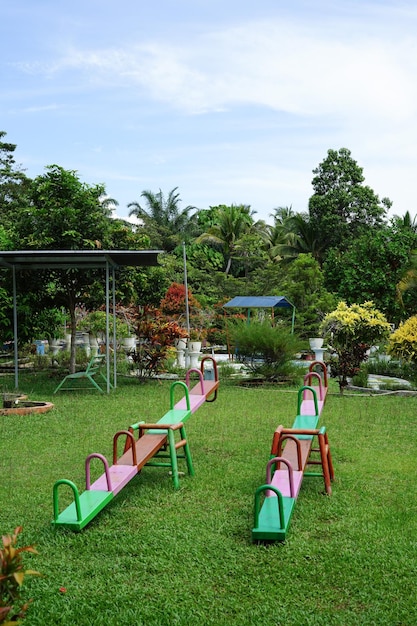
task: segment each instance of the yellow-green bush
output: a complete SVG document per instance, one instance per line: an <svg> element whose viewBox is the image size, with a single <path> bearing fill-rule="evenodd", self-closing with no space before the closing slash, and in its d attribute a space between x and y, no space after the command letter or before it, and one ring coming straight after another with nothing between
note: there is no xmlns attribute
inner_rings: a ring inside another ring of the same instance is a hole
<svg viewBox="0 0 417 626"><path fill-rule="evenodd" d="M417 362L417 315L416 315L409 318L396 329L390 336L387 350L389 354L408 362Z"/></svg>

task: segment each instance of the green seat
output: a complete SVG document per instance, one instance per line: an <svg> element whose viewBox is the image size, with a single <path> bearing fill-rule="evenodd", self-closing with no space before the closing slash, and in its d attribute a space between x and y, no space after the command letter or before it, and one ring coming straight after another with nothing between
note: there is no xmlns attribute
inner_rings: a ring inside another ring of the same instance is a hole
<svg viewBox="0 0 417 626"><path fill-rule="evenodd" d="M295 498L283 496L279 490L270 484L265 484L257 489L255 495L255 513L254 526L252 530L252 541L266 541L268 540L281 541L285 540L295 503ZM260 496L266 492L273 494L265 498L261 507Z"/></svg>
<svg viewBox="0 0 417 626"><path fill-rule="evenodd" d="M54 394L64 387L62 386L69 380L70 386L66 385L63 390L89 389L94 388L103 394L104 390L93 377L97 376L104 381L104 382L107 387L107 379L101 370L105 362L106 356L104 355L97 355L92 357L85 370L76 372L72 374L68 374L55 389ZM72 381L79 381L84 379L88 384L80 385L72 384Z"/></svg>
<svg viewBox="0 0 417 626"><path fill-rule="evenodd" d="M53 500L54 516L53 525L65 527L77 531L82 530L115 496L112 491L104 491L86 490L80 495L76 486L73 482L66 479L60 479L55 483L53 491ZM74 501L63 511L59 514L58 503L58 489L60 485L67 485L73 490Z"/></svg>

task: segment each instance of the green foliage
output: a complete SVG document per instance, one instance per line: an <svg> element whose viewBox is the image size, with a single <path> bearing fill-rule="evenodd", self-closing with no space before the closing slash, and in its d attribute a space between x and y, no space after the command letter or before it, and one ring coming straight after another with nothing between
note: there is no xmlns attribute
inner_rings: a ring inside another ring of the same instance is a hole
<svg viewBox="0 0 417 626"><path fill-rule="evenodd" d="M188 240L194 234L196 234L196 218L189 214L196 209L192 206L188 206L183 209L179 208L181 200L177 186L169 192L166 198L161 189L156 193L146 190L142 191L141 196L145 201L147 206L143 207L137 202L132 202L127 205L131 209L129 215L135 215L143 222L143 226L138 226L138 232L143 231L150 237L151 245L169 252L174 250L184 239Z"/></svg>
<svg viewBox="0 0 417 626"><path fill-rule="evenodd" d="M106 312L102 310L92 311L85 314L80 320L77 325L79 330L87 332L97 336L99 334L106 334L107 322L107 317ZM116 315L116 337L119 339L129 337L131 333L131 331L128 323ZM111 315L109 321L109 328L110 334L112 334L113 328L113 317Z"/></svg>
<svg viewBox="0 0 417 626"><path fill-rule="evenodd" d="M301 254L288 265L281 287L283 295L289 299L296 308L295 329L300 337L305 338L318 336L320 324L326 314L336 307L336 301L333 295L324 288L324 276L317 261L309 254Z"/></svg>
<svg viewBox="0 0 417 626"><path fill-rule="evenodd" d="M290 333L289 329L280 325L273 326L270 321L259 322L255 321L249 324L243 321L237 321L231 327L231 340L237 351L238 359L246 364L253 375L263 377L269 381L276 381L292 379L294 375L294 367L292 363L295 354L300 348L300 342L296 336Z"/></svg>
<svg viewBox="0 0 417 626"><path fill-rule="evenodd" d="M21 248L48 249L91 249L99 247L107 247L108 243L110 211L100 201L105 193L105 188L101 185L91 186L80 181L75 171L66 170L56 165L46 166L46 173L34 179L31 186L31 206L20 212L20 219L18 225Z"/></svg>
<svg viewBox="0 0 417 626"><path fill-rule="evenodd" d="M138 345L135 350L130 353L130 355L137 368L139 378L149 378L159 373L164 369L169 358L176 339L188 336L186 332L178 323L168 318L157 309L150 307L138 307L136 311L132 316L134 320L135 331L140 340Z"/></svg>
<svg viewBox="0 0 417 626"><path fill-rule="evenodd" d="M223 253L226 260L225 274L229 274L233 258L239 256L237 245L243 236L249 232L254 223L253 213L248 205L220 205L216 207L212 207L211 224L204 233L197 238L198 243L207 242L215 246L219 246Z"/></svg>
<svg viewBox="0 0 417 626"><path fill-rule="evenodd" d="M361 363L359 370L352 378L352 384L358 387L367 388L368 384L369 370L368 363Z"/></svg>
<svg viewBox="0 0 417 626"><path fill-rule="evenodd" d="M417 315L414 315L401 324L389 337L388 349L388 353L409 363L417 363Z"/></svg>
<svg viewBox="0 0 417 626"><path fill-rule="evenodd" d="M390 320L396 323L402 318L404 309L414 311L417 305L417 296L415 292L409 292L404 295L402 304L397 296L396 285L404 274L409 262L410 252L417 242L416 234L409 230L385 226L373 231L371 238L368 232L361 235L351 242L346 250L342 251L334 249L329 252L323 267L326 287L348 303L367 300L372 300L377 308L389 316Z"/></svg>
<svg viewBox="0 0 417 626"><path fill-rule="evenodd" d="M28 608L28 603L23 603L21 596L21 589L26 575L40 575L36 571L24 569L22 553L27 552L37 554L37 552L33 546L17 547L18 537L22 530L22 527L17 527L12 535L3 535L2 540L2 546L0 549L0 624L7 626L19 623L20 619L25 617L25 614Z"/></svg>
<svg viewBox="0 0 417 626"><path fill-rule="evenodd" d="M52 307L43 309L33 315L32 337L33 339L52 338L58 338L63 337L64 331L64 327L66 320L66 313L60 308Z"/></svg>
<svg viewBox="0 0 417 626"><path fill-rule="evenodd" d="M391 204L389 200L385 199L381 201L371 188L363 185L364 179L363 170L351 156L351 152L347 148L342 148L338 151L328 150L327 156L313 172L315 175L312 182L314 193L309 202L309 208L310 222L316 230L319 241L328 249L334 247L343 249L349 241L358 236L362 231L381 226L387 207Z"/></svg>
<svg viewBox="0 0 417 626"><path fill-rule="evenodd" d="M14 248L15 232L16 213L20 212L28 203L28 189L30 184L30 180L25 174L21 167L16 164L14 156L16 145L2 140L6 137L5 131L0 131L0 248L4 250Z"/></svg>

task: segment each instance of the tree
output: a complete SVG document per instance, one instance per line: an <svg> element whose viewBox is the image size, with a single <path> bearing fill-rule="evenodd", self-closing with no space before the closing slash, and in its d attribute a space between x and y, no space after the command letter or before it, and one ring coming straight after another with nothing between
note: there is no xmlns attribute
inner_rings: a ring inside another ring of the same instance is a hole
<svg viewBox="0 0 417 626"><path fill-rule="evenodd" d="M91 186L81 182L75 171L68 171L56 165L46 167L46 173L32 180L30 192L31 204L17 214L17 229L21 249L82 249L107 248L109 241L110 223L109 210L101 201L105 191L102 185ZM89 291L97 273L70 269L46 273L38 279L49 286L49 297L54 306L65 305L69 312L72 338L71 345L70 372L75 372L75 344L76 322L75 309ZM33 287L34 276L30 278L31 291L36 291Z"/></svg>
<svg viewBox="0 0 417 626"><path fill-rule="evenodd" d="M17 145L2 140L6 137L5 131L0 131L0 224L2 228L9 232L9 238L14 229L14 219L15 211L26 205L28 201L27 195L30 183L30 179L25 174L21 166L17 165L14 158L14 153Z"/></svg>
<svg viewBox="0 0 417 626"><path fill-rule="evenodd" d="M315 175L312 182L314 192L309 201L309 213L311 225L315 228L320 246L327 250L332 247L343 248L354 238L370 228L377 228L382 225L387 210L391 205L390 199L385 198L381 201L371 188L364 184L363 170L351 156L351 151L342 147L339 151L329 150L326 159L313 171Z"/></svg>
<svg viewBox="0 0 417 626"><path fill-rule="evenodd" d="M270 215L274 220L273 225L266 225L266 232L267 234L266 239L269 255L273 260L278 261L285 259L291 259L297 256L297 245L298 235L295 231L294 226L294 219L295 215L291 207L279 207L274 209L274 213Z"/></svg>
<svg viewBox="0 0 417 626"><path fill-rule="evenodd" d="M299 336L305 338L318 336L320 324L327 313L334 309L337 303L335 297L324 288L324 276L317 261L309 254L300 254L297 258L287 266L285 276L281 285L282 294L289 299L296 308L295 325L295 330Z"/></svg>
<svg viewBox="0 0 417 626"><path fill-rule="evenodd" d="M251 230L254 225L253 213L248 205L230 205L232 206L221 205L213 208L213 224L202 234L197 238L196 242L209 242L219 246L222 250L226 260L225 274L228 275L231 269L232 259L238 256L237 251L237 245L240 239Z"/></svg>
<svg viewBox="0 0 417 626"><path fill-rule="evenodd" d="M417 307L417 291L412 290L404 294L403 303L398 297L396 288L401 278L410 278L413 273L406 275L406 270L413 267L409 263L411 250L417 245L417 236L409 229L384 226L375 231L371 238L367 232L361 235L351 242L346 250L331 249L323 266L326 288L335 293L349 304L371 300L375 303L376 307L389 316L390 321L397 323L403 318L404 310L411 312Z"/></svg>
<svg viewBox="0 0 417 626"><path fill-rule="evenodd" d="M189 239L196 234L196 218L189 213L196 208L190 205L180 210L179 205L181 201L177 186L168 193L167 199L161 190L155 193L145 189L141 194L147 204L146 208L142 207L138 202L132 202L127 205L131 209L129 215L133 215L143 222L143 227L150 236L152 246L161 248L168 252L172 251L176 246Z"/></svg>

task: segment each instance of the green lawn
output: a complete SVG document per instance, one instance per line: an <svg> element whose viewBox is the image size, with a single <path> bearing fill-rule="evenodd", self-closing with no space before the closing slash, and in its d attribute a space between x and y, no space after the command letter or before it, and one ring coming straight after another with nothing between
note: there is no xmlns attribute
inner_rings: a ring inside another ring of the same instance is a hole
<svg viewBox="0 0 417 626"><path fill-rule="evenodd" d="M296 507L285 544L256 545L251 542L254 491L263 481L274 429L279 423L291 427L296 411L296 392L271 387L251 389L223 384L216 402L202 406L186 425L196 476L181 478L181 489L175 492L166 470L146 467L85 530L79 533L52 528L52 487L57 478L70 478L83 489L85 456L98 451L111 458L113 433L140 419L156 422L169 407L169 383L141 384L134 380L120 379L118 389L104 397L95 392L51 394L58 381L28 374L21 376L20 387L34 400L53 400L55 410L41 415L1 417L0 468L0 532L8 533L21 523L24 528L21 544L36 543L39 555L26 555L25 566L41 571L44 577L25 580L26 595L34 600L24 624L55 626L169 626L221 626L396 625L416 626L415 589L417 569L417 495L416 484L417 398L389 396L341 396L330 393L319 424L327 426L336 475L331 498L324 495L321 479L305 478ZM0 389L11 391L11 378L0 379Z"/></svg>

